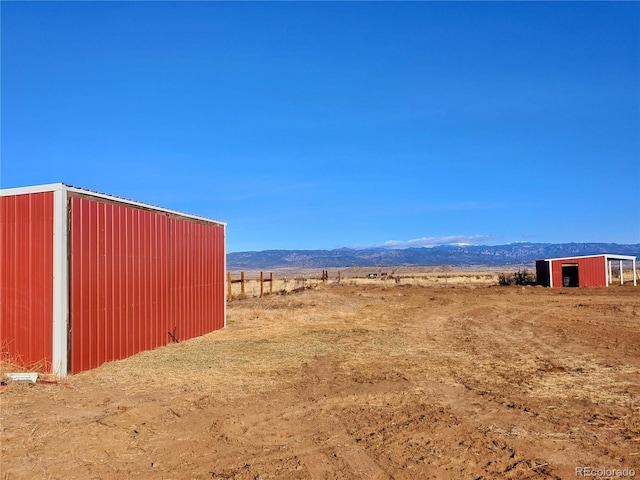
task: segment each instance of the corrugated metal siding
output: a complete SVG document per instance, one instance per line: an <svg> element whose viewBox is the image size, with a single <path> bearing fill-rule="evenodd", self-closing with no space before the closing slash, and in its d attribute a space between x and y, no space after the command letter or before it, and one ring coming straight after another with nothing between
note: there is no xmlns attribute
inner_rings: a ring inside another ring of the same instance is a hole
<svg viewBox="0 0 640 480"><path fill-rule="evenodd" d="M105 362L122 358L167 344L174 329L178 340L188 339L222 327L224 323L224 228L216 225L184 220L164 213L79 197L71 196L71 372L75 373L96 367Z"/></svg>
<svg viewBox="0 0 640 480"><path fill-rule="evenodd" d="M579 287L597 287L606 286L606 263L603 255L597 257L565 259L552 261L553 286L563 286L562 275L562 265L570 263L578 263L579 281Z"/></svg>
<svg viewBox="0 0 640 480"><path fill-rule="evenodd" d="M53 192L37 193L0 197L0 345L3 358L13 361L27 367L39 367L46 371L50 371L52 359L53 283Z"/></svg>
<svg viewBox="0 0 640 480"><path fill-rule="evenodd" d="M71 286L70 290L71 332L71 372L75 373L96 367L105 362L125 358L138 352L166 344L167 313L168 241L168 217L164 214L76 197L71 197Z"/></svg>
<svg viewBox="0 0 640 480"><path fill-rule="evenodd" d="M224 290L225 286L224 259L224 228L218 225L187 221L179 218L172 218L170 222L171 240L171 276L170 280L171 288L170 298L171 304L171 313L170 328L172 332L175 327L176 338L180 340L192 338L223 327L224 323Z"/></svg>
<svg viewBox="0 0 640 480"><path fill-rule="evenodd" d="M587 258L579 259L579 281L581 287L602 287L606 286L606 263L604 257L593 257L591 258Z"/></svg>

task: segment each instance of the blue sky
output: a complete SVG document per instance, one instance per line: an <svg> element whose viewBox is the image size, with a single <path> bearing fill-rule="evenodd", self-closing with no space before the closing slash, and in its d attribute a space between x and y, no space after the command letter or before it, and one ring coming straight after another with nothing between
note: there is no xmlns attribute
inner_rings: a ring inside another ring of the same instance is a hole
<svg viewBox="0 0 640 480"><path fill-rule="evenodd" d="M640 243L640 2L257 2L2 2L1 7L1 150L0 183L3 188L61 182L228 222L227 251L356 247L383 245L400 247L452 243L501 244L518 241Z"/></svg>

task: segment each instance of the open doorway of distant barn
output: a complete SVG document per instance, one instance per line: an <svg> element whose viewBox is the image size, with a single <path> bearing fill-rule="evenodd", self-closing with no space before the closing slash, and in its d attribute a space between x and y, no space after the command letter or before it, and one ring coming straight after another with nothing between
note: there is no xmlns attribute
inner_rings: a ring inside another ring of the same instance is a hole
<svg viewBox="0 0 640 480"><path fill-rule="evenodd" d="M562 264L562 269L563 287L579 287L579 271L577 262L570 264Z"/></svg>

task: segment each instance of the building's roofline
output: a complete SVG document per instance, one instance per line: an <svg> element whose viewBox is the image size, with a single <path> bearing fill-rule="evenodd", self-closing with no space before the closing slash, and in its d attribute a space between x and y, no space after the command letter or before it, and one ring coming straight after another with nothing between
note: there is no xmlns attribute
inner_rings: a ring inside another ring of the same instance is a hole
<svg viewBox="0 0 640 480"><path fill-rule="evenodd" d="M5 196L21 195L26 194L38 193L54 191L60 190L68 186L62 183L52 183L50 184L46 184L30 186L19 187L9 188L0 189L0 197Z"/></svg>
<svg viewBox="0 0 640 480"><path fill-rule="evenodd" d="M218 224L226 227L226 222L216 220L173 210L124 198L93 191L60 183L38 185L4 189L0 189L0 197L18 195L58 191L63 191L81 194L138 207L152 210L210 223Z"/></svg>
<svg viewBox="0 0 640 480"><path fill-rule="evenodd" d="M604 257L608 260L636 260L636 256L624 255L603 253L601 254L588 255L582 256L578 256L562 257L542 259L544 261L552 261L567 260L587 258Z"/></svg>

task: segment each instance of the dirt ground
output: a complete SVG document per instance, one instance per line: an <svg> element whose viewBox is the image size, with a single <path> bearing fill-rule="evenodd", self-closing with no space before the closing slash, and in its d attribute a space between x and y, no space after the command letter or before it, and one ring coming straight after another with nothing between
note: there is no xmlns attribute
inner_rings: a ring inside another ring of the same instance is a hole
<svg viewBox="0 0 640 480"><path fill-rule="evenodd" d="M203 337L158 349L53 383L9 384L1 392L1 479L409 479L580 478L575 468L612 469L609 479L626 472L640 476L640 287L622 286L594 289L546 289L539 287L451 286L383 285L323 285L300 293L234 301L228 305L228 327Z"/></svg>

